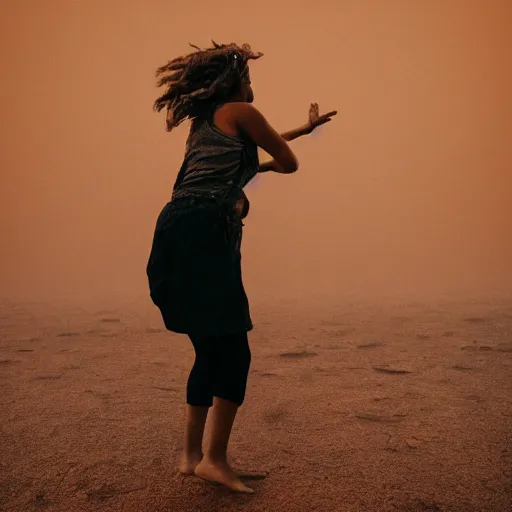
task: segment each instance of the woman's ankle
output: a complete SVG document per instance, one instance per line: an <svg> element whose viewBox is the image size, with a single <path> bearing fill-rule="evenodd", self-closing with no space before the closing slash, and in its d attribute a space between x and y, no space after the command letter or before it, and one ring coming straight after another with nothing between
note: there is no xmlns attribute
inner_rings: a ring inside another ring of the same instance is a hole
<svg viewBox="0 0 512 512"><path fill-rule="evenodd" d="M221 465L228 464L227 458L227 454L225 452L223 453L217 453L214 451L207 451L204 456L205 460L216 465Z"/></svg>
<svg viewBox="0 0 512 512"><path fill-rule="evenodd" d="M182 457L184 457L188 459L202 459L204 456L202 450L194 449L188 449L184 448L182 452Z"/></svg>

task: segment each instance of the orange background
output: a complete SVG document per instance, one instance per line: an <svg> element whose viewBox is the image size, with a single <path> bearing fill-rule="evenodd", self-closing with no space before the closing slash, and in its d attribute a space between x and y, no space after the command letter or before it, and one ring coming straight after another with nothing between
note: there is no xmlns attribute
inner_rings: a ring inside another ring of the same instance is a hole
<svg viewBox="0 0 512 512"><path fill-rule="evenodd" d="M188 42L207 47L211 37L218 42L247 42L266 55L251 67L256 104L278 130L285 131L306 122L309 102L318 101L322 110L338 109L335 121L310 137L291 143L301 163L294 176L264 175L246 190L251 202L243 246L245 282L250 298L261 299L274 295L297 297L320 293L342 295L461 293L466 294L504 294L512 291L512 58L512 2L505 0L368 0L300 2L261 0L257 2L74 0L1 0L0 53L2 62L0 227L1 233L0 295L10 297L50 298L57 296L83 297L99 294L147 295L145 268L156 218L169 196L182 159L188 125L169 135L164 131L164 115L153 114L152 103L158 94L153 71L169 59L189 51Z"/></svg>

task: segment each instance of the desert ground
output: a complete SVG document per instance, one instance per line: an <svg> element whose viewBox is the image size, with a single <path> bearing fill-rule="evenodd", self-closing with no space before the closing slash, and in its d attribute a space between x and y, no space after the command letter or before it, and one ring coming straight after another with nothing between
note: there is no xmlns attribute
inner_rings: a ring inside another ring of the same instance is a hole
<svg viewBox="0 0 512 512"><path fill-rule="evenodd" d="M251 307L255 329L250 335L253 357L246 402L239 413L230 445L233 467L248 472L255 495L238 495L176 471L176 462L182 443L185 385L194 355L188 338L164 331L158 312L146 299L83 304L54 301L47 303L2 301L0 312L0 510L9 512L40 511L152 511L356 512L419 511L502 512L512 511L512 300L344 301L265 300Z"/></svg>

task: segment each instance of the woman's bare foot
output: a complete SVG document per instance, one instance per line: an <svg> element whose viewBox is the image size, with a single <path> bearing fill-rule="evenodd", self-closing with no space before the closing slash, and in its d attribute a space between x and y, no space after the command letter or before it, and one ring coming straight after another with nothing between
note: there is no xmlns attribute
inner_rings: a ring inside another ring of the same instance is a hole
<svg viewBox="0 0 512 512"><path fill-rule="evenodd" d="M219 462L210 460L205 457L196 467L194 473L198 477L213 482L221 484L236 492L247 493L254 493L254 490L244 485L243 483L232 469L227 462Z"/></svg>
<svg viewBox="0 0 512 512"><path fill-rule="evenodd" d="M193 475L196 468L203 458L203 454L187 454L183 453L180 460L179 469L180 473L187 475Z"/></svg>

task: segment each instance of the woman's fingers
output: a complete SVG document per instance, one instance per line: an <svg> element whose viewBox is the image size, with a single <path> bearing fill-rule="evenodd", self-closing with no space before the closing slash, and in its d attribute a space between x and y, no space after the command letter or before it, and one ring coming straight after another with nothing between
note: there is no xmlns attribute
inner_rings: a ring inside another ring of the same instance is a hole
<svg viewBox="0 0 512 512"><path fill-rule="evenodd" d="M331 117L333 117L329 114L325 114L316 119L315 124L318 125L323 124L326 122L331 121Z"/></svg>
<svg viewBox="0 0 512 512"><path fill-rule="evenodd" d="M328 119L329 119L335 115L336 115L337 112L330 112L332 113L325 114L319 117L318 120L318 121L322 121Z"/></svg>
<svg viewBox="0 0 512 512"><path fill-rule="evenodd" d="M321 115L319 113L319 107L318 103L311 103L309 113L309 120L312 125L317 126L324 124L330 121L333 116L337 115L337 111L331 111L325 114Z"/></svg>

